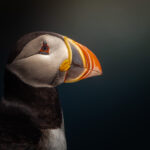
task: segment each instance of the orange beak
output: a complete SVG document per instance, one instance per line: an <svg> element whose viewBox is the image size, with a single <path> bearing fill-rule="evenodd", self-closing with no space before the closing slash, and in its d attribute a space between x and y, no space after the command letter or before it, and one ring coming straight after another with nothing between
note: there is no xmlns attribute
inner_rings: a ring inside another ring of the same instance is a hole
<svg viewBox="0 0 150 150"><path fill-rule="evenodd" d="M99 61L93 52L91 51L86 47L71 39L67 37L64 37L64 40L67 46L68 50L68 56L69 56L67 60L65 60L67 63L67 67L64 68L67 68L65 77L64 82L66 83L70 83L80 81L80 80L95 76L101 75L102 73L102 68ZM65 65L66 67L66 62Z"/></svg>
<svg viewBox="0 0 150 150"><path fill-rule="evenodd" d="M85 73L80 79L84 79L90 77L97 76L102 74L102 68L99 61L94 53L87 48L87 47L76 42L75 42L80 48L82 51L84 55L86 60L86 64L85 69L86 70Z"/></svg>

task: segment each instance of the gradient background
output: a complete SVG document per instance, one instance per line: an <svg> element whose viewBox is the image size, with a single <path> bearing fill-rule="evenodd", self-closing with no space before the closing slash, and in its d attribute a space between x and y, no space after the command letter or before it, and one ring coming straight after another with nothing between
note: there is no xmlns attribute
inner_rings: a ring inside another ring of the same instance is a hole
<svg viewBox="0 0 150 150"><path fill-rule="evenodd" d="M125 149L150 149L149 143L149 139L150 91L150 5L150 0L90 0L92 1L84 0L41 1L35 0L25 2L21 1L9 1L1 3L0 10L1 20L0 24L1 28L0 69L0 81L1 85L0 92L2 96L3 90L3 71L8 52L19 37L29 32L41 30L56 32L67 36L89 47L97 56L100 60L103 68L104 76L87 79L77 83L71 84L64 84L59 87L61 103L63 105L68 146L68 150L91 150L96 149L100 150Z"/></svg>

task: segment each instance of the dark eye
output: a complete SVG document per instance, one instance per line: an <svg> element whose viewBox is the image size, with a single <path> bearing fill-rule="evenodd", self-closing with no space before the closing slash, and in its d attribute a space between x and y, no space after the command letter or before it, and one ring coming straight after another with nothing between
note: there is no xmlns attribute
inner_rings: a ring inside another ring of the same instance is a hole
<svg viewBox="0 0 150 150"><path fill-rule="evenodd" d="M45 55L49 54L50 50L49 46L48 46L46 41L43 41L43 44L40 50L40 54L47 54Z"/></svg>

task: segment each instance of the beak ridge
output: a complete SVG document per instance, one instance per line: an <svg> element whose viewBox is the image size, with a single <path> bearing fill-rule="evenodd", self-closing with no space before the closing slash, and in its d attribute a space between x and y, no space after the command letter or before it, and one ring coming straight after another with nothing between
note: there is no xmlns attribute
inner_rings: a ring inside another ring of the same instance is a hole
<svg viewBox="0 0 150 150"><path fill-rule="evenodd" d="M85 74L80 78L83 79L95 76L102 75L102 68L100 63L98 59L94 53L85 46L76 42L75 42L80 48L84 54L86 61L86 67L85 65L86 70Z"/></svg>
<svg viewBox="0 0 150 150"><path fill-rule="evenodd" d="M66 74L64 82L66 83L70 83L80 81L80 80L95 76L101 75L102 73L102 68L100 63L95 54L85 46L67 37L64 37L65 42L68 49L68 55L69 53L68 59L66 64L66 59L62 64L60 68L60 70L66 71ZM76 65L73 64L77 64L75 62L79 63ZM73 54L77 53L76 54L76 55ZM67 68L69 69L64 69Z"/></svg>

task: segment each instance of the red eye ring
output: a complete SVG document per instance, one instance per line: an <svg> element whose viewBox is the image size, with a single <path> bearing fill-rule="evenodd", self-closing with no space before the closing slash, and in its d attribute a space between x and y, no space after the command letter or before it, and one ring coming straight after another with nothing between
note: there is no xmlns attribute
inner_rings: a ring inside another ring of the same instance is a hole
<svg viewBox="0 0 150 150"><path fill-rule="evenodd" d="M50 49L49 46L48 46L46 41L43 41L43 44L40 50L40 53L43 54L49 54Z"/></svg>

